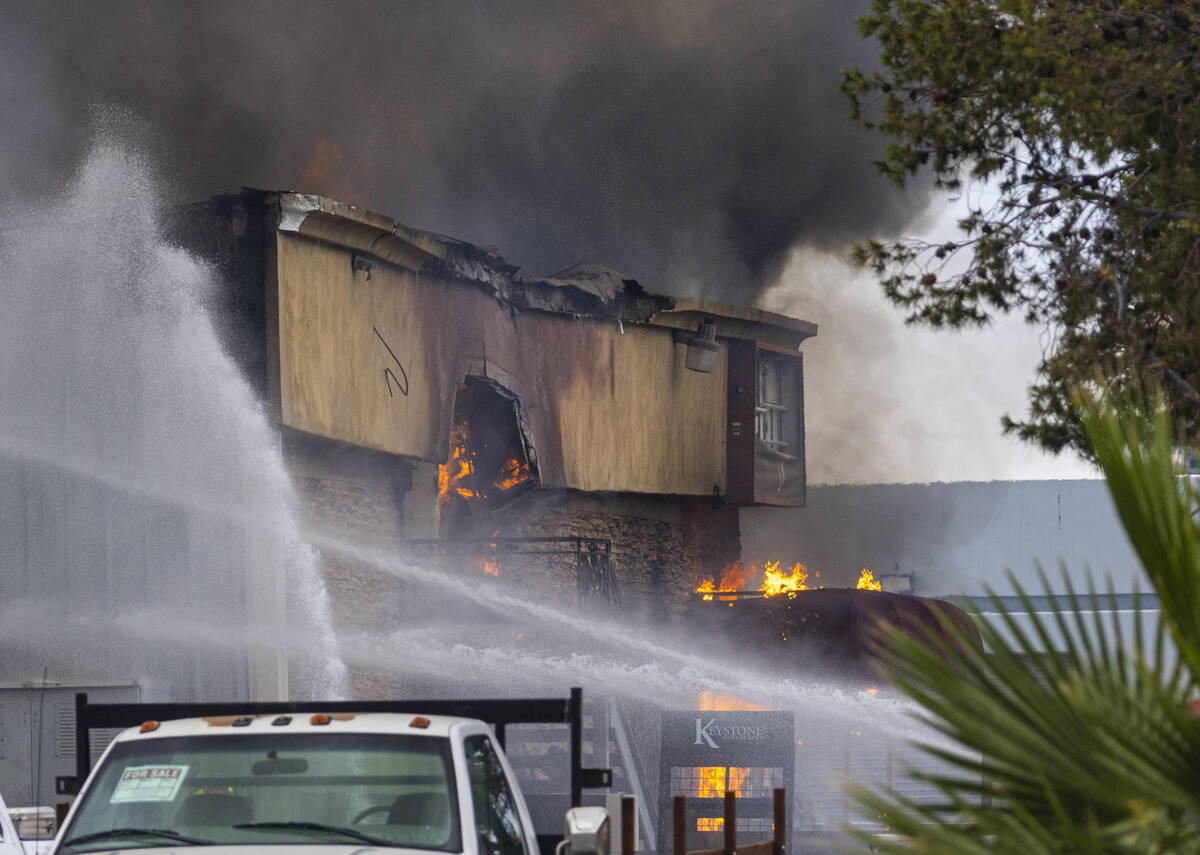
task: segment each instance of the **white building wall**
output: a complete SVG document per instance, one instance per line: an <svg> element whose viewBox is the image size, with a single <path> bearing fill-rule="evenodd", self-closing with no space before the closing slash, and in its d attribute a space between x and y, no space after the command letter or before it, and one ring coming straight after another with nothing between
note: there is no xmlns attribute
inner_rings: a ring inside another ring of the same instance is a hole
<svg viewBox="0 0 1200 855"><path fill-rule="evenodd" d="M1148 588L1102 480L1072 480L874 485L810 486L805 509L747 508L740 513L743 562L768 560L799 561L821 574L820 582L830 586L851 585L865 566L877 575L898 572L913 574L913 592L926 596L981 595L987 585L1004 595L1012 592L1003 575L1010 568L1024 587L1040 590L1036 568L1039 560L1053 578L1056 592L1064 589L1057 570L1060 559L1080 587L1089 567L1099 580L1111 573L1117 592L1129 593L1138 579L1144 592Z"/></svg>

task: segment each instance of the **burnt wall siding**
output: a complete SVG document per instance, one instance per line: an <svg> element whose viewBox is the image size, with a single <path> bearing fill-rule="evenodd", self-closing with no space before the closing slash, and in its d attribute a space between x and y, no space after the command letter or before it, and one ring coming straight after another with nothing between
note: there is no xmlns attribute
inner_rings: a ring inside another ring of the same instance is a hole
<svg viewBox="0 0 1200 855"><path fill-rule="evenodd" d="M563 482L543 481L547 486L564 486L578 491L711 496L714 485L725 490L725 353L718 354L716 371L704 375L685 368L685 346L673 344L671 330L643 325L626 325L533 312L517 319L522 365L543 411L545 434L561 452Z"/></svg>
<svg viewBox="0 0 1200 855"><path fill-rule="evenodd" d="M708 496L725 482L725 364L723 351L713 374L698 374L684 368L685 347L673 344L670 329L539 312L517 312L477 285L414 273L379 262L368 276L352 267L350 250L291 233L278 233L279 397L284 425L353 444L434 462L446 460L455 393L467 375L490 378L518 398L527 414L543 486L584 490Z"/></svg>

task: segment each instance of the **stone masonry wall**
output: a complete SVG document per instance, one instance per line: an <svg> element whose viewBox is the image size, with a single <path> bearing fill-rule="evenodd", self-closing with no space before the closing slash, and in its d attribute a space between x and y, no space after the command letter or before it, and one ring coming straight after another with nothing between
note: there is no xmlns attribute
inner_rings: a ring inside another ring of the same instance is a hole
<svg viewBox="0 0 1200 855"><path fill-rule="evenodd" d="M571 612L578 610L575 556L501 556L497 579L484 574L484 555L431 548L413 549L407 541L438 536L448 540L500 537L582 537L611 541L611 559L621 599L620 619L650 626L679 625L688 598L699 581L740 557L737 510L715 506L708 497L646 496L628 494L533 490L499 508L478 504L438 518L435 466L286 430L283 446L300 500L303 525L317 540L334 623L350 671L352 696L366 698L397 696L413 689L404 685L402 670L358 652L445 607L447 591L405 579L404 561L467 583L496 584L516 596ZM612 613L606 605L586 602L583 607ZM371 555L353 555L354 549L370 550Z"/></svg>
<svg viewBox="0 0 1200 855"><path fill-rule="evenodd" d="M687 600L699 581L740 557L737 510L714 506L708 497L648 496L614 493L590 494L571 491L534 492L474 523L476 536L488 536L499 530L501 536L598 538L611 541L611 558L619 588L624 619L653 625L672 624L680 620ZM540 594L568 608L576 605L576 583L573 562L561 558L557 563L546 560L525 560L512 569L513 587ZM502 565L500 578L507 576Z"/></svg>
<svg viewBox="0 0 1200 855"><path fill-rule="evenodd" d="M302 522L316 537L335 630L342 643L350 674L350 694L357 698L397 697L398 685L394 674L376 665L356 663L353 649L362 639L389 632L398 627L406 600L407 584L387 562L401 554L401 545L405 538L431 534L433 497L412 488L430 478L413 477L421 468L402 458L289 431L284 433L284 450L299 498ZM370 551L366 558L352 552L357 549ZM369 560L377 555L383 562Z"/></svg>

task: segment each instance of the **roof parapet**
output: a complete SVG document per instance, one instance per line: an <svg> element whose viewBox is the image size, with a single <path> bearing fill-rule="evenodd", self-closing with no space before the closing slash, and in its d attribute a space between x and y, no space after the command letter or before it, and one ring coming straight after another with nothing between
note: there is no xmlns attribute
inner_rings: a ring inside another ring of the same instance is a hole
<svg viewBox="0 0 1200 855"><path fill-rule="evenodd" d="M431 259L445 260L448 251L444 245L403 225L394 219L320 196L291 193L280 193L280 220L278 228L370 253L382 259L414 271L420 270Z"/></svg>
<svg viewBox="0 0 1200 855"><path fill-rule="evenodd" d="M548 277L524 280L517 277L517 269L494 252L459 240L414 230L389 217L319 195L282 192L276 194L280 210L278 228L364 252L412 271L422 271L432 261L435 271L488 288L494 295L518 308L556 312L581 316L611 317L628 322L645 322L670 329L695 330L704 319L714 320L717 336L761 341L785 348L798 348L802 341L817 334L817 324L760 309L735 306L701 298L674 298L647 293L633 278L598 265L579 264Z"/></svg>
<svg viewBox="0 0 1200 855"><path fill-rule="evenodd" d="M715 323L717 335L722 337L761 341L783 347L798 348L803 341L817 335L818 324L757 308L736 306L700 298L685 297L677 299L671 309L655 313L650 319L651 324L682 330L695 330L703 320L710 319Z"/></svg>

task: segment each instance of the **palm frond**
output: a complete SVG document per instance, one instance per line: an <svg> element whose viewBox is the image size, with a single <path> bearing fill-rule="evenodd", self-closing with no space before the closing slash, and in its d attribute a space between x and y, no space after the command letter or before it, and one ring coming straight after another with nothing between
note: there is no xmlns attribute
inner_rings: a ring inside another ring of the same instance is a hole
<svg viewBox="0 0 1200 855"><path fill-rule="evenodd" d="M1011 572L1005 578L1019 605L1010 610L1006 599L987 589L990 621L975 613L982 646L975 644L943 617L943 632L914 635L890 628L876 644L895 684L918 705L917 717L945 742L923 748L946 772L909 774L939 793L935 803L918 804L899 796L858 791L856 797L868 812L882 816L908 843L880 843L882 851L1035 853L1166 852L1200 853L1200 723L1187 710L1197 692L1200 669L1200 534L1196 522L1200 491L1177 473L1167 419L1149 397L1140 401L1081 400L1083 419L1106 475L1117 512L1160 603L1160 622L1148 627L1142 615L1140 586L1133 591L1132 637L1120 620L1117 593L1110 577L1099 587L1089 573L1081 591L1064 565L1056 585L1039 565L1042 611Z"/></svg>

